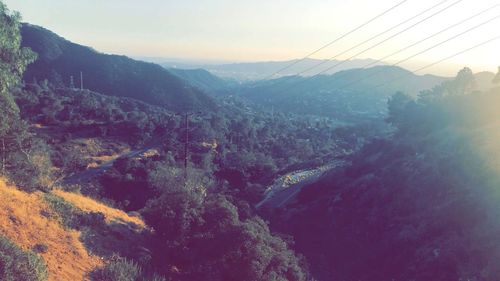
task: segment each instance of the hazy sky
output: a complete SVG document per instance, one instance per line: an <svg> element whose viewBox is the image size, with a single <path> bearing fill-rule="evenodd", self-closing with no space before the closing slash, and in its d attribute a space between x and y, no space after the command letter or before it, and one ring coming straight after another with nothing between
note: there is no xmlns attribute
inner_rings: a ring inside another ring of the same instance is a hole
<svg viewBox="0 0 500 281"><path fill-rule="evenodd" d="M253 61L282 60L302 57L392 6L402 0L250 0L72 0L4 0L10 9L20 11L25 21L43 26L76 43L91 46L99 51L134 56L237 61ZM360 57L378 59L384 56L458 22L495 4L498 0L464 0L458 5L368 52ZM329 58L362 41L438 3L443 0L410 0L396 10L336 44L317 54L315 58ZM411 70L440 59L481 42L500 35L500 19L416 58L404 66ZM446 66L453 64L456 68L467 65L476 71L487 70L495 71L500 62L500 40L453 59ZM390 59L394 61L407 57L500 14L499 7L467 23L462 25ZM382 40L457 0L449 0L437 8L384 36L340 57L344 59ZM443 67L434 67L421 73L443 73Z"/></svg>

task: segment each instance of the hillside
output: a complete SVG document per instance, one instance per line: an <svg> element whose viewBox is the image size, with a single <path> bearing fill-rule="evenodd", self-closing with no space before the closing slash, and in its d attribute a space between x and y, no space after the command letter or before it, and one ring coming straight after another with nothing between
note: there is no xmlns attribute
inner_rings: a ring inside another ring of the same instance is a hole
<svg viewBox="0 0 500 281"><path fill-rule="evenodd" d="M226 94L230 92L228 87L235 85L235 82L230 81L222 79L212 74L206 70L202 69L187 69L169 68L168 70L175 75L184 80L191 85L209 94L214 95L222 95Z"/></svg>
<svg viewBox="0 0 500 281"><path fill-rule="evenodd" d="M500 255L498 233L500 226L497 217L498 211L498 189L500 165L499 144L500 117L497 106L500 101L498 92L459 94L443 96L441 90L437 89L415 101L408 99L398 107L393 104L389 119L398 131L390 138L374 141L349 159L350 165L335 170L305 189L285 207L272 215L276 229L293 235L296 241L297 250L305 255L311 263L313 274L321 280L499 280L500 274L496 261Z"/></svg>
<svg viewBox="0 0 500 281"><path fill-rule="evenodd" d="M344 121L352 121L373 118L382 118L385 114L387 98L399 90L415 97L420 91L432 88L447 78L428 75L422 76L417 76L402 68L390 66L379 66L368 69L356 69L344 71L331 75L324 75L307 78L295 76L266 81L260 81L243 85L240 91L241 96L254 102L268 107L272 106L279 110L301 114L313 114L331 117ZM377 87L379 84L401 78L393 83Z"/></svg>
<svg viewBox="0 0 500 281"><path fill-rule="evenodd" d="M90 48L70 42L44 28L28 24L23 24L21 29L22 41L22 46L30 48L38 54L38 58L36 62L30 65L24 75L24 80L30 82L36 79L40 81L46 79L57 85L70 86L70 77L72 76L76 87L80 87L80 72L83 72L84 88L108 95L134 98L152 104L163 106L171 110L181 111L191 109L197 109L201 108L209 110L214 108L214 102L200 90L193 87L167 70L158 65L134 60L124 56L102 54Z"/></svg>
<svg viewBox="0 0 500 281"><path fill-rule="evenodd" d="M4 180L0 178L0 234L10 239L24 250L36 248L37 245L43 245L48 249L40 254L48 266L49 280L57 281L62 280L89 280L87 275L94 270L106 264L111 254L103 252L104 248L96 252L89 243L88 235L92 234L93 243L100 241L110 243L106 239L115 239L118 232L124 241L120 245L123 249L111 248L107 249L116 251L123 250L126 243L129 243L133 233L141 231L144 226L143 222L137 218L131 217L121 211L111 208L81 195L58 191L48 195L40 192L32 193L26 193L6 184ZM102 228L107 234L102 233L97 227L76 229L66 227L63 223L63 216L68 216L68 213L62 214L47 201L47 196L53 196L50 198L65 198L57 202L69 202L84 214L99 213L103 215L106 221ZM135 239L134 243L141 244L140 240ZM108 245L117 246L116 242ZM117 226L123 226L120 230Z"/></svg>

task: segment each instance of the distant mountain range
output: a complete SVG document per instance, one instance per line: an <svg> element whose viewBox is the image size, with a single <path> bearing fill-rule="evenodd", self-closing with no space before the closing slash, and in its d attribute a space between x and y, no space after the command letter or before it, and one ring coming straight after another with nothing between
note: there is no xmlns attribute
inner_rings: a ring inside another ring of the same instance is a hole
<svg viewBox="0 0 500 281"><path fill-rule="evenodd" d="M259 81L243 85L239 90L240 95L258 104L289 112L320 115L337 118L343 120L356 120L360 118L384 117L387 106L386 102L389 96L399 91L415 96L421 91L434 87L448 78L429 75L418 76L402 68L391 66L378 66L367 69L355 69L339 72L333 75L323 75L312 77L291 76L273 80ZM385 83L394 80L394 83Z"/></svg>
<svg viewBox="0 0 500 281"><path fill-rule="evenodd" d="M331 70L325 72L326 75L333 74L345 70L363 67L371 63L375 65L384 65L384 63L378 63L374 60L368 59L362 59L347 61L329 60L331 61L312 59L283 61L265 62L236 63L228 64L198 64L191 62L167 61L162 61L159 59L152 59L167 68L193 69L202 68L222 78L229 79L233 79L239 81L254 81L268 78L277 71L283 69L292 64L296 64L272 77L274 78L295 75L320 64L317 69L305 72L301 76L312 76L317 74L321 71L331 68ZM339 67L333 67L337 65Z"/></svg>
<svg viewBox="0 0 500 281"><path fill-rule="evenodd" d="M40 81L46 79L57 85L70 86L70 76L73 76L74 83L78 88L80 84L80 72L83 72L84 88L107 95L134 98L152 104L159 105L171 110L180 111L200 108L210 109L215 107L215 102L201 90L192 86L188 83L159 65L134 60L124 56L102 54L90 48L70 42L50 31L41 27L23 23L22 30L22 45L30 48L38 54L38 58L36 62L30 65L24 76L25 81L31 82L34 78Z"/></svg>
<svg viewBox="0 0 500 281"><path fill-rule="evenodd" d="M376 66L368 69L357 68L338 72L332 75L320 75L312 77L296 76L287 76L276 79L239 82L218 77L205 69L168 69L173 73L192 85L214 96L234 95L250 101L255 104L279 111L304 115L314 115L334 118L342 122L354 123L369 119L384 119L387 107L387 99L393 94L400 91L416 97L421 91L431 89L449 78L430 75L416 75L402 68L393 66ZM494 73L481 73L477 75L478 84L484 85L486 81L491 81Z"/></svg>

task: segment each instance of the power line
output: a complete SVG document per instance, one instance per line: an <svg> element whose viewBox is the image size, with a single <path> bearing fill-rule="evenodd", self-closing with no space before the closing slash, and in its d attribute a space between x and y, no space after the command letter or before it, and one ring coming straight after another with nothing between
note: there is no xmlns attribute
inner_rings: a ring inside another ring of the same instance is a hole
<svg viewBox="0 0 500 281"><path fill-rule="evenodd" d="M500 14L484 22L456 35L441 42L416 54L404 59L399 61L396 63L397 65L407 61L417 56L427 52L439 46L457 38L489 23L500 18Z"/></svg>
<svg viewBox="0 0 500 281"><path fill-rule="evenodd" d="M447 27L447 28L443 29L438 32L433 34L405 47L382 58L369 63L361 67L361 69L364 69L381 62L402 52L422 43L447 31L465 23L466 22L471 20L483 14L500 6L500 2L488 8L483 10L478 13L459 22ZM367 79L381 72L376 72L371 74L366 77L363 77L357 80L352 82L341 88L342 89L358 82ZM334 81L336 81L348 74L346 71L343 76L341 73Z"/></svg>
<svg viewBox="0 0 500 281"><path fill-rule="evenodd" d="M368 64L362 67L362 68L366 68L376 64L382 62L387 59L404 51L422 43L443 33L467 22L483 14L500 6L500 2L474 15L463 20L444 29L412 44L386 56L378 60L371 62Z"/></svg>
<svg viewBox="0 0 500 281"><path fill-rule="evenodd" d="M449 38L434 45L424 50L412 55L393 64L390 66L395 66L399 65L404 62L408 61L420 55L438 47L455 39L468 33L489 23L500 18L500 14L490 19L472 27ZM378 74L382 72L383 71L377 71L367 76L363 77L348 84L340 88L339 90L342 90L352 85Z"/></svg>
<svg viewBox="0 0 500 281"><path fill-rule="evenodd" d="M428 20L449 9L465 0L458 0L445 7L415 23L406 28L387 38L352 56L348 59L340 62L329 68L315 75L316 76L320 75L334 68L339 66L344 63L366 52L386 42L416 26ZM429 11L445 2L449 0L445 0L429 8L415 16L395 26L396 27L401 25ZM284 90L288 90L313 78L313 76L300 81L296 83L292 82L291 86ZM373 37L377 37L387 32L385 31ZM329 59L328 61L334 59L336 56ZM305 70L308 71L312 69L312 68ZM391 30L395 27L388 29ZM371 37L368 41L372 39ZM316 67L320 65L314 66Z"/></svg>
<svg viewBox="0 0 500 281"><path fill-rule="evenodd" d="M429 68L460 55L473 50L477 48L481 47L492 42L500 39L500 36L498 36L471 47L444 58L432 63L425 66L417 69L413 71L409 71L409 73L407 73L390 81L383 83L373 87L372 89L374 89L379 88L392 83L403 78L408 75L413 74L417 74L415 73Z"/></svg>
<svg viewBox="0 0 500 281"><path fill-rule="evenodd" d="M280 69L267 77L263 80L267 80L282 72L283 71L288 69L297 64L302 62L321 51L329 47L344 38L364 27L381 17L387 14L393 10L410 0L404 0L393 6L364 23L360 25L352 30L339 37L318 49L312 52L301 59L291 63L285 67Z"/></svg>
<svg viewBox="0 0 500 281"><path fill-rule="evenodd" d="M363 41L352 47L337 54L332 57L317 64L300 72L295 75L300 75L306 73L339 57L365 44L391 31L413 20L448 1L449 0L444 0L440 2L414 16L399 23L387 29L382 32L375 35Z"/></svg>
<svg viewBox="0 0 500 281"><path fill-rule="evenodd" d="M458 4L464 0L458 0L440 10L423 19L412 25L397 33L366 49L352 56L346 60L344 60L338 63L333 66L326 69L316 75L320 75L329 71L345 63L374 48L379 46L384 43L403 33L416 26L424 22L445 11Z"/></svg>

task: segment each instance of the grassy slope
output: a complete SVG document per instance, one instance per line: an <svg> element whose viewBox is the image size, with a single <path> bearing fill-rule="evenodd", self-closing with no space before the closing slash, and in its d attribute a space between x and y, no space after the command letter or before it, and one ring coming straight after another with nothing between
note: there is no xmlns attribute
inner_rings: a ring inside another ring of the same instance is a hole
<svg viewBox="0 0 500 281"><path fill-rule="evenodd" d="M41 254L47 264L49 272L49 280L85 280L87 274L105 263L103 258L90 253L81 239L81 232L64 228L60 223L56 213L46 204L43 193L28 194L6 184L4 180L0 178L0 234L5 236L24 249L29 249L38 244L48 245L48 252ZM131 217L120 211L106 206L95 201L77 194L72 194L56 190L55 194L63 198L85 212L100 212L104 214L108 223L135 224L140 228L144 228L144 223L138 218Z"/></svg>

